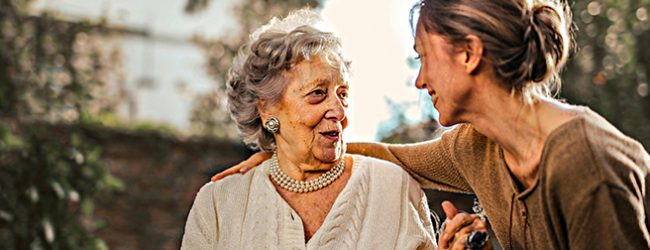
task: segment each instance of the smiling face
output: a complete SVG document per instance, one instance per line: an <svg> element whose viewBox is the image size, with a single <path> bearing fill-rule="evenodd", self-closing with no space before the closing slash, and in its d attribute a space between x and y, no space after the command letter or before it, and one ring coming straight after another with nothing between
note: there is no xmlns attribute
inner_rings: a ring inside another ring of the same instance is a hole
<svg viewBox="0 0 650 250"><path fill-rule="evenodd" d="M309 61L305 60L293 66L284 77L290 81L279 102L263 110L262 117L264 121L271 115L277 117L280 122L280 131L274 135L278 153L294 159L293 161L315 166L325 163L332 163L338 161L343 155L345 147L342 137L343 132L347 125L347 118L346 113L348 105L347 100L348 86L342 76L339 68L332 66L318 56Z"/></svg>
<svg viewBox="0 0 650 250"><path fill-rule="evenodd" d="M465 53L438 34L427 32L421 21L417 24L415 43L415 49L420 58L421 65L415 86L419 89L424 89L428 91L434 106L438 110L440 114L439 122L444 126L448 126L463 122L461 116L466 110L472 91L471 85L469 80L470 76L467 72L463 63L466 59Z"/></svg>

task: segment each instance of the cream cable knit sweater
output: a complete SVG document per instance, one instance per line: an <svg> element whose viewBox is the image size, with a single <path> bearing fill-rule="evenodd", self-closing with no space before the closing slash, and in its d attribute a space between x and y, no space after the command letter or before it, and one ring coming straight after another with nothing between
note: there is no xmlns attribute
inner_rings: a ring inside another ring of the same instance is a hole
<svg viewBox="0 0 650 250"><path fill-rule="evenodd" d="M198 193L188 217L181 249L436 249L429 212L425 197L418 184L402 169L386 161L355 155L351 178L337 198L322 225L309 241L305 244L302 221L295 211L286 203L276 191L269 178L269 160L245 175L233 175L215 183L207 183Z"/></svg>

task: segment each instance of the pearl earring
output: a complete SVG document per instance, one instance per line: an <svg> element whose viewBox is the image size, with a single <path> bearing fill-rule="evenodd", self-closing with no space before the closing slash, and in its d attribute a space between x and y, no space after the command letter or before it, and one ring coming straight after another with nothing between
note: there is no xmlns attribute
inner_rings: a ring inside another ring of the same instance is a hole
<svg viewBox="0 0 650 250"><path fill-rule="evenodd" d="M277 133L279 129L280 124L279 120L276 117L270 116L265 123L265 128L268 132L273 133Z"/></svg>

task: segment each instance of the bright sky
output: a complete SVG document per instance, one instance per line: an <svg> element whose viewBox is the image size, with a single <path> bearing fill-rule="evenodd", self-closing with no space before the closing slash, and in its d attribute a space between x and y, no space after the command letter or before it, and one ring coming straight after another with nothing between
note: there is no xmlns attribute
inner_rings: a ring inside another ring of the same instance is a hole
<svg viewBox="0 0 650 250"><path fill-rule="evenodd" d="M386 99L396 103L412 103L406 111L406 117L414 121L422 119L421 110L431 105L430 100L414 87L415 70L407 68L407 58L414 56L412 49L413 42L408 21L408 12L415 0L325 0L322 14L342 39L346 56L352 61L353 73L350 84L351 88L350 125L345 133L347 141L375 141L379 125L389 120L391 116ZM187 128L192 99L191 94L206 91L214 85L203 67L204 59L200 50L190 43L178 43L138 38L124 38L120 43L124 55L128 86L133 89L137 82L143 79L152 79L155 84L153 88L135 91L137 103L137 118L169 123L183 129ZM146 30L158 37L169 37L180 41L185 40L193 34L202 34L207 37L221 37L237 28L230 9L240 0L211 0L208 9L194 15L188 15L183 12L186 0L166 0L163 5L159 0L39 0L34 3L35 9L54 10L73 18L94 18L105 16L110 24ZM186 83L190 93L179 93L177 86L179 82Z"/></svg>
<svg viewBox="0 0 650 250"><path fill-rule="evenodd" d="M420 99L420 91L414 87L415 70L408 68L407 59L415 55L412 48L413 41L408 20L409 11L414 1L404 0L327 0L325 4L322 14L328 23L332 25L337 33L341 36L345 54L352 62L353 74L351 80L351 94L350 126L346 132L349 141L374 141L380 123L389 119L390 115L386 98L396 103L409 102L416 102L407 111L406 116L413 120L420 120L422 106L431 103Z"/></svg>

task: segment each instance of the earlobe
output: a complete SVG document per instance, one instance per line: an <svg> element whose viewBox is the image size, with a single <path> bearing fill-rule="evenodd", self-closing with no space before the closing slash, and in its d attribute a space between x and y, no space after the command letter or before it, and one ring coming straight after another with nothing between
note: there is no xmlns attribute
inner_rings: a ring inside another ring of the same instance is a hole
<svg viewBox="0 0 650 250"><path fill-rule="evenodd" d="M482 60L483 50L483 45L482 41L478 36L474 35L469 35L466 37L465 52L465 62L464 62L466 69L467 74L474 74L478 69L480 65Z"/></svg>

